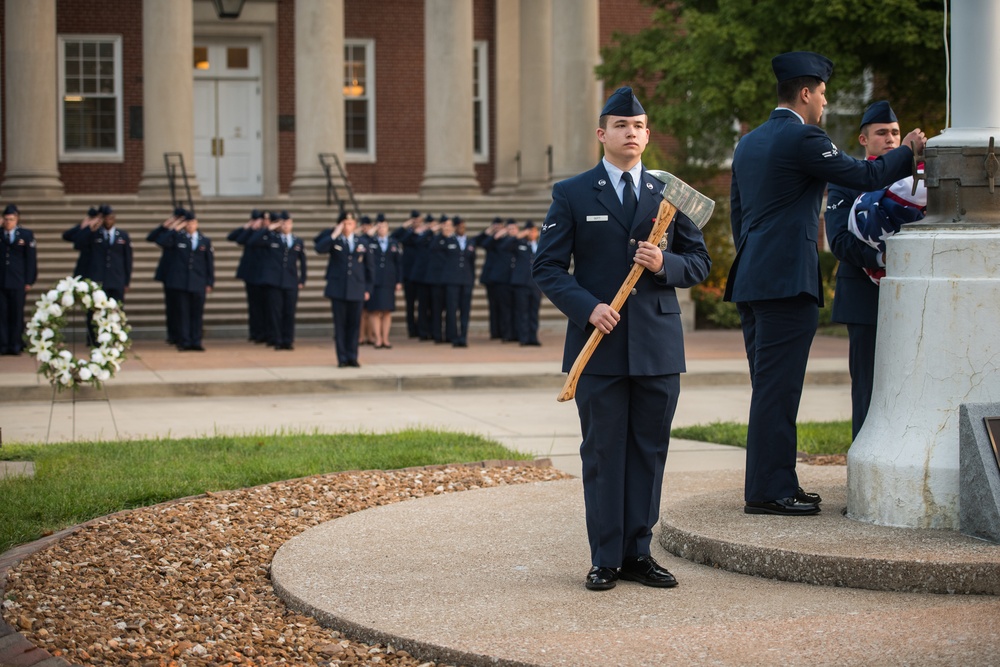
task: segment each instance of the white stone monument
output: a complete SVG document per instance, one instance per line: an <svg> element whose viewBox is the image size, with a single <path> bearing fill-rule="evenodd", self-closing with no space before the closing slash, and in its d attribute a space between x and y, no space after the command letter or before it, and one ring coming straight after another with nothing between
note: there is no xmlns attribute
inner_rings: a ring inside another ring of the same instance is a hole
<svg viewBox="0 0 1000 667"><path fill-rule="evenodd" d="M1000 145L1000 1L964 0L951 4L952 127L927 143L928 215L922 222L907 226L887 242L887 276L881 280L874 391L869 414L848 455L848 517L883 525L917 528L959 529L959 405L1000 402L1000 168L1000 162L990 149L991 136Z"/></svg>

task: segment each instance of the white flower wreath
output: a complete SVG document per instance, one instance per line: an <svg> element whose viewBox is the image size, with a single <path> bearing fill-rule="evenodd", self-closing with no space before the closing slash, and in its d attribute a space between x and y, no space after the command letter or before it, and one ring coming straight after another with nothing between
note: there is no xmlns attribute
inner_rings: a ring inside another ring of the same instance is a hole
<svg viewBox="0 0 1000 667"><path fill-rule="evenodd" d="M35 312L26 329L30 352L39 362L38 372L46 377L52 385L60 389L89 385L98 388L119 370L126 350L130 346L129 327L124 313L115 299L108 297L98 283L77 276L65 278L38 299ZM85 311L92 311L92 325L95 331L97 345L90 349L89 358L78 358L64 346L63 332L67 324L66 315L77 304Z"/></svg>

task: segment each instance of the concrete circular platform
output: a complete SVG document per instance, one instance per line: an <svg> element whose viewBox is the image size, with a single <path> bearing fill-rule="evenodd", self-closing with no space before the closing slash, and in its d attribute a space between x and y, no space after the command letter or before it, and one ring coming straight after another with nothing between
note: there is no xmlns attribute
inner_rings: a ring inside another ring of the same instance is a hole
<svg viewBox="0 0 1000 667"><path fill-rule="evenodd" d="M810 485L809 489L823 496L822 513L812 517L789 517L744 514L742 497L721 498L714 492L690 493L675 497L666 504L659 537L660 543L668 552L693 561L734 572L808 584L923 593L1000 594L1000 546L948 530L919 530L878 526L846 518L846 480L842 480L843 468L830 468L836 482Z"/></svg>
<svg viewBox="0 0 1000 667"><path fill-rule="evenodd" d="M989 664L1000 649L994 627L1000 600L992 596L927 595L809 585L741 575L670 556L654 541L653 555L680 579L678 589L651 589L627 581L608 592L589 592L582 585L589 563L580 481L574 480L495 488L448 494L362 511L314 528L286 543L273 559L271 574L276 591L293 608L316 616L321 622L363 640L386 642L430 660L471 665L635 666L672 664L757 665L796 663L818 665L918 664L925 665ZM663 516L692 511L684 500L715 488L715 504L731 504L740 497L741 476L737 470L718 473L676 473L667 479ZM787 541L806 524L781 519L767 523L739 512L737 518L770 533L773 544ZM833 486L844 471L801 466L804 485L817 488Z"/></svg>

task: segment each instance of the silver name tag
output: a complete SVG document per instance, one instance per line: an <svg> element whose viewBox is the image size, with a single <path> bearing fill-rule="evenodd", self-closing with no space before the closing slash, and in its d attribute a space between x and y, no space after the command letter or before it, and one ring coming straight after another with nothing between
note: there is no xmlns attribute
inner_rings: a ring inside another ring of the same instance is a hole
<svg viewBox="0 0 1000 667"><path fill-rule="evenodd" d="M608 221L609 219L608 215L589 215L585 218L587 222Z"/></svg>

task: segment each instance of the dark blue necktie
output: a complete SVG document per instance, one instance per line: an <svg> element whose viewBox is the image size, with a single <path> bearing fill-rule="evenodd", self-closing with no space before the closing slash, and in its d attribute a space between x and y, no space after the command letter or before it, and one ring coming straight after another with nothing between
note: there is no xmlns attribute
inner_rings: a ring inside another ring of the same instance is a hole
<svg viewBox="0 0 1000 667"><path fill-rule="evenodd" d="M622 203L626 222L631 223L635 216L637 206L637 202L632 180L632 176L630 172L624 172L622 176L622 180L624 184Z"/></svg>

